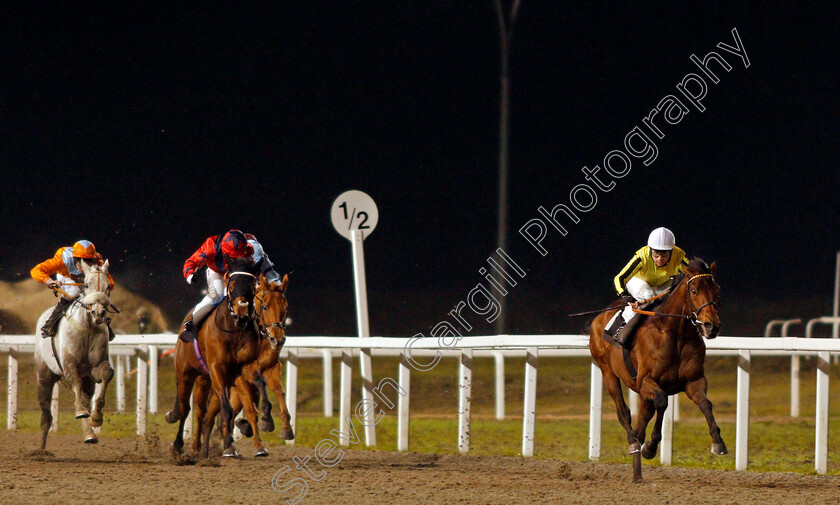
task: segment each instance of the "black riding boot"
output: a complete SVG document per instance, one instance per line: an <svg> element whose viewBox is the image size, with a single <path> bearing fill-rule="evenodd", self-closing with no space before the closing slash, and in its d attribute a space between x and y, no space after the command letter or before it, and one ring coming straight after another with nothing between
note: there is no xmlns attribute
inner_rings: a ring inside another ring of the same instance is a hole
<svg viewBox="0 0 840 505"><path fill-rule="evenodd" d="M192 342L196 337L194 325L192 317L184 323L182 331L179 335L179 339L187 343Z"/></svg>
<svg viewBox="0 0 840 505"><path fill-rule="evenodd" d="M69 307L72 303L72 299L68 299L62 296L56 305L52 313L46 321L44 325L41 329L41 334L42 338L46 338L55 336L58 324L61 318L66 312Z"/></svg>
<svg viewBox="0 0 840 505"><path fill-rule="evenodd" d="M616 340L624 347L631 348L632 344L632 336L636 326L641 319L640 314L636 313L630 320L620 326L615 335ZM623 321L623 317L618 318Z"/></svg>

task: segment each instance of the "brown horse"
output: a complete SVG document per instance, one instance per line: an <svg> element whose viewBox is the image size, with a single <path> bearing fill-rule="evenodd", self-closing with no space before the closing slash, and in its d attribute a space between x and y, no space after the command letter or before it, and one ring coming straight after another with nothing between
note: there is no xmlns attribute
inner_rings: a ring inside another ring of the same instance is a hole
<svg viewBox="0 0 840 505"><path fill-rule="evenodd" d="M199 328L196 340L203 362L199 358L195 351L195 344L178 341L176 345L175 358L177 393L174 409L165 415L168 423L180 422L177 435L173 445L173 453L180 454L183 447L183 428L190 408L189 401L194 384L199 377L209 377L213 392L219 398L223 429L224 457L239 456L232 444L232 437L229 429L233 416L230 401L231 390L236 380L242 374L242 368L256 360L258 356L259 334L254 323L254 300L256 288L256 273L251 265L234 265L225 277L227 296L210 314ZM196 405L201 404L196 397ZM208 453L205 447L204 456Z"/></svg>
<svg viewBox="0 0 840 505"><path fill-rule="evenodd" d="M713 416L712 404L707 397L707 381L704 374L705 345L701 336L712 340L719 332L720 322L717 310L720 290L714 278L716 267L715 262L709 267L702 259L694 258L689 265L683 267L683 276L675 281L675 287L653 316L649 317L638 326L630 358L637 375L634 379L625 363L622 350L603 339L604 328L616 310L600 314L592 321L590 329L590 349L592 357L601 370L605 386L616 405L619 421L627 433L627 439L633 459L634 482L641 481L641 456L650 459L654 457L662 437L661 430L663 415L668 403L668 395L684 392L700 408L706 419L712 439L711 452L715 454L725 454L729 451L720 436L720 430ZM622 395L621 382L641 396L641 404L635 431L631 428L631 415ZM658 415L649 441L645 442L646 428L654 413ZM621 310L622 306L616 301L616 309Z"/></svg>
<svg viewBox="0 0 840 505"><path fill-rule="evenodd" d="M279 285L268 282L261 276L259 289L255 297L255 306L261 333L265 338L260 339L258 359L242 367L242 374L236 381L236 387L231 392L231 404L234 416L243 408L248 420L240 420L237 424L243 434L253 438L256 457L268 456L268 452L262 444L259 434L260 430L270 432L274 430L274 423L271 414L271 404L266 391L266 382L279 398L283 428L279 434L281 438L288 440L294 439L282 381L282 364L279 358L279 353L285 341L285 322L288 305L285 295L289 280L287 274ZM195 382L196 415L200 429L193 442L193 447L198 450L201 438L208 440L220 405L217 396L209 396L209 381L204 377ZM258 425L256 409L260 396L262 399L263 415Z"/></svg>

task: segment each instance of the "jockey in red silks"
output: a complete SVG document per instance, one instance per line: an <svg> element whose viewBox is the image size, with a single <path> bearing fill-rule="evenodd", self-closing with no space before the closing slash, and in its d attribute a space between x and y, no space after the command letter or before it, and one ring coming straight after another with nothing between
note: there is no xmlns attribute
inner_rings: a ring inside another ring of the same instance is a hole
<svg viewBox="0 0 840 505"><path fill-rule="evenodd" d="M189 284L194 284L194 274L206 265L207 295L193 308L192 315L184 324L179 339L190 343L195 337L202 321L225 296L224 274L229 270L229 260L234 259L240 260L245 259L254 263L269 282L274 283L280 282L280 276L255 236L233 229L222 235L210 236L201 246L184 264L183 275Z"/></svg>
<svg viewBox="0 0 840 505"><path fill-rule="evenodd" d="M44 284L51 289L61 289L63 293L53 311L41 329L42 338L53 337L56 333L58 323L74 300L81 292L79 286L84 280L81 263L85 262L89 265L104 265L103 256L97 252L93 243L87 240L79 240L72 246L59 248L53 257L35 266L30 273L33 279ZM106 318L109 334L109 342L116 336L110 326L110 318ZM108 273L109 283L108 293L114 288L114 280Z"/></svg>

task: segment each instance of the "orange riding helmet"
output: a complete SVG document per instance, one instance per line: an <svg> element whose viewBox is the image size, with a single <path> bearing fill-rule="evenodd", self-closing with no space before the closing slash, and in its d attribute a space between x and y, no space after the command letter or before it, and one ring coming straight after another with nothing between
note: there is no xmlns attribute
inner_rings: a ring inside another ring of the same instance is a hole
<svg viewBox="0 0 840 505"><path fill-rule="evenodd" d="M80 240L73 245L72 252L74 258L82 258L89 259L96 258L97 254L96 249L93 243L87 240Z"/></svg>

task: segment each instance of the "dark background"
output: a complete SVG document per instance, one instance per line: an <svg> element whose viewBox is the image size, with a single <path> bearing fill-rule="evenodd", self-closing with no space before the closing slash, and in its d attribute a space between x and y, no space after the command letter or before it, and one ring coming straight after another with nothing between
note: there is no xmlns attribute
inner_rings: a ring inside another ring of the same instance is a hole
<svg viewBox="0 0 840 505"><path fill-rule="evenodd" d="M22 12L0 9L3 26L0 59L0 162L3 177L0 279L25 279L30 268L81 237L91 239L110 261L118 283L159 303L174 322L200 299L199 289L184 282L181 265L206 237L234 227L256 234L281 270L295 270L289 293L297 334L355 334L349 242L334 232L328 216L333 199L348 188L368 192L380 208L379 226L365 243L373 334L425 333L482 279L478 273L496 242L499 85L499 35L492 1L463 2L280 2L224 8L149 5L127 1L119 10ZM579 331L585 321L566 318L567 312L597 308L613 299L612 279L655 226L668 226L687 253L718 261L724 300L724 333L760 331L768 317L823 315L830 312L838 234L838 13L835 7L761 5L748 7L666 2L642 8L522 1L511 58L510 253L529 273L510 296L509 333ZM690 72L699 72L688 57L716 50L734 66L707 92L704 114L693 110L658 142L659 157L649 168L639 163L563 238L553 232L544 242L550 254L542 259L516 232L539 208L568 202L570 189L584 180L580 167L597 165ZM752 66L715 47L719 41L734 45L731 29L737 28ZM474 334L492 331L492 325L477 325Z"/></svg>

